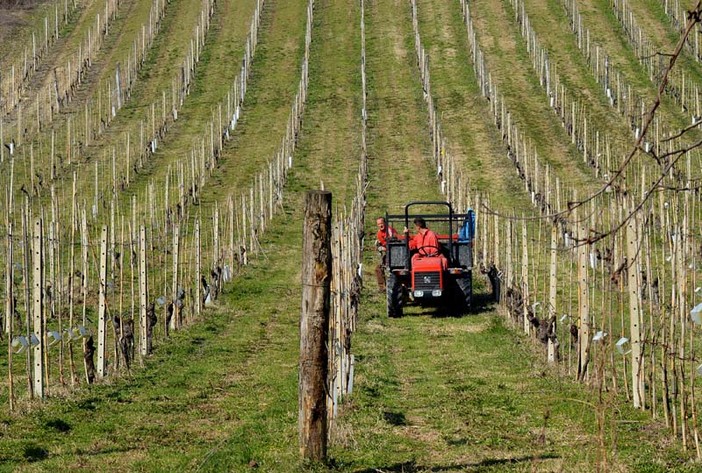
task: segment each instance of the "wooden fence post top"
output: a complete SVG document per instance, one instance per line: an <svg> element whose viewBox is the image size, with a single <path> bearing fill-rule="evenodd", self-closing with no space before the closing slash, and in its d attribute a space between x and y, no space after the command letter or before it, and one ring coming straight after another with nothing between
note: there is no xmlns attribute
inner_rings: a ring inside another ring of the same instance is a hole
<svg viewBox="0 0 702 473"><path fill-rule="evenodd" d="M305 201L306 203L312 200L329 200L329 203L331 203L331 199L332 193L326 190L308 190L305 195Z"/></svg>

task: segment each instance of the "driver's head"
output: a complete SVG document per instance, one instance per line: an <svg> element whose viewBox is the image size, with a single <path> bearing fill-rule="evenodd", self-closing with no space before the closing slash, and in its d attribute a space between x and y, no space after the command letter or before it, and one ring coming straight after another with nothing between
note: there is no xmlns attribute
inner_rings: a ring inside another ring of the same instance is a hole
<svg viewBox="0 0 702 473"><path fill-rule="evenodd" d="M381 230L384 230L386 225L386 223L384 217L378 217L376 220L377 227Z"/></svg>
<svg viewBox="0 0 702 473"><path fill-rule="evenodd" d="M426 228L426 222L423 218L419 217L418 217L414 219L413 222L417 228L421 229Z"/></svg>

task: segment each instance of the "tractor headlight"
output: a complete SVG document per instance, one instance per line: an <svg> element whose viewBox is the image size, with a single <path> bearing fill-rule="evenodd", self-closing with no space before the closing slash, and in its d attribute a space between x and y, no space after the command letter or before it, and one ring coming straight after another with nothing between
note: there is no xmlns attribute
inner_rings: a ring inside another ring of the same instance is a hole
<svg viewBox="0 0 702 473"><path fill-rule="evenodd" d="M432 296L435 297L440 297L442 295L442 291L439 289L435 289L437 290L432 290Z"/></svg>
<svg viewBox="0 0 702 473"><path fill-rule="evenodd" d="M420 290L415 290L414 293L414 297L423 297L424 295L424 291Z"/></svg>

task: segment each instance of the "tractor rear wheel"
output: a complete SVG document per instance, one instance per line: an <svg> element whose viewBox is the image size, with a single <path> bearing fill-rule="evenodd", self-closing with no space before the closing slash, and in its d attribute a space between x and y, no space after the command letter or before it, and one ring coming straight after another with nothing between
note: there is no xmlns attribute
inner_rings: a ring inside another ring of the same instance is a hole
<svg viewBox="0 0 702 473"><path fill-rule="evenodd" d="M462 277L457 278L456 281L458 288L456 296L456 303L459 309L462 313L466 313L470 310L472 302L472 273L468 271L468 274Z"/></svg>
<svg viewBox="0 0 702 473"><path fill-rule="evenodd" d="M402 307L403 303L403 295L402 286L397 275L390 273L387 279L386 291L387 297L387 311L388 317L395 318L403 317L403 311Z"/></svg>

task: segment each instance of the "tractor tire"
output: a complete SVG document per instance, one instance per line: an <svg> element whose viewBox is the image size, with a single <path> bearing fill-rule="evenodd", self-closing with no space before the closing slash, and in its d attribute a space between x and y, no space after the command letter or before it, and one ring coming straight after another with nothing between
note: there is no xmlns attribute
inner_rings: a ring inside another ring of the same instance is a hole
<svg viewBox="0 0 702 473"><path fill-rule="evenodd" d="M466 275L456 279L458 290L456 296L456 304L461 313L467 313L471 310L473 292L472 291L472 273L470 272Z"/></svg>
<svg viewBox="0 0 702 473"><path fill-rule="evenodd" d="M387 279L386 291L387 297L387 315L391 318L398 318L403 316L403 291L402 286L396 274L390 273Z"/></svg>

